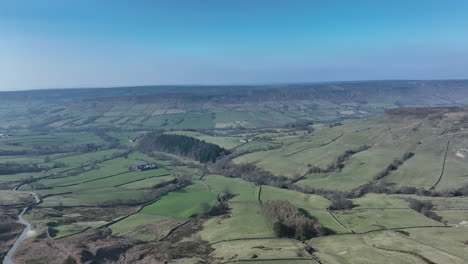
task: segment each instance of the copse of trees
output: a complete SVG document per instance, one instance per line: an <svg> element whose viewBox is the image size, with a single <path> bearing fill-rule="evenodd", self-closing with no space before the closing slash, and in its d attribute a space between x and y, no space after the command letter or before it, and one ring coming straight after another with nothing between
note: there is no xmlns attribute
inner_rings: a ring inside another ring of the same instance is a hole
<svg viewBox="0 0 468 264"><path fill-rule="evenodd" d="M427 200L423 201L411 198L406 198L405 200L409 203L409 207L413 210L418 212L424 215L429 218L433 219L437 221L442 221L442 217L431 211L433 209L433 205L432 202Z"/></svg>
<svg viewBox="0 0 468 264"><path fill-rule="evenodd" d="M148 153L155 151L165 152L193 159L202 163L215 162L218 157L227 152L227 151L217 145L200 140L189 136L169 134L149 133L141 139L138 145L138 149L143 152Z"/></svg>
<svg viewBox="0 0 468 264"><path fill-rule="evenodd" d="M328 233L327 229L322 226L319 222L308 215L307 212L298 208L286 200L271 200L264 203L262 207L261 212L266 218L271 225L276 236L281 237L288 237L297 239L303 241L315 237L325 235Z"/></svg>
<svg viewBox="0 0 468 264"><path fill-rule="evenodd" d="M341 194L335 193L329 198L331 202L331 204L329 207L329 209L334 210L339 210L352 209L354 206L353 202L350 200L345 198L345 196Z"/></svg>

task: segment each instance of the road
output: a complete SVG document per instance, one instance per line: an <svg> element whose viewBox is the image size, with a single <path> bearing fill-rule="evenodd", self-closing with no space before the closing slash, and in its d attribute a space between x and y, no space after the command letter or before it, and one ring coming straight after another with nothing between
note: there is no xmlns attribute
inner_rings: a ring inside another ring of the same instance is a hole
<svg viewBox="0 0 468 264"><path fill-rule="evenodd" d="M8 252L3 261L3 264L13 264L15 263L11 260L16 250L25 239L27 238L28 234L31 230L31 224L24 219L23 216L27 211L30 207L31 206L26 206L28 207L23 208L22 212L19 214L18 219L21 224L25 226L25 228L20 235ZM37 194L32 192L28 192L34 197L35 201L35 204L39 204L40 200ZM13 190L17 191L17 187Z"/></svg>

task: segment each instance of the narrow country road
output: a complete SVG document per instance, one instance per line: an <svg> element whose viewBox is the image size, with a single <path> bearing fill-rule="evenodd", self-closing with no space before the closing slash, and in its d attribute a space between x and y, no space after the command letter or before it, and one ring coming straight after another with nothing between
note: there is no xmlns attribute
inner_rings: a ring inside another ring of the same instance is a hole
<svg viewBox="0 0 468 264"><path fill-rule="evenodd" d="M23 216L26 213L30 206L26 206L28 207L23 208L22 212L19 214L18 219L21 224L25 226L25 228L22 232L21 234L10 249L6 255L3 261L3 264L13 264L15 263L11 260L16 250L23 241L27 238L28 234L31 230L31 224L24 219ZM35 200L35 204L39 204L40 200L37 194L32 192L27 192L29 193L33 196ZM12 190L17 191L17 187L16 187Z"/></svg>

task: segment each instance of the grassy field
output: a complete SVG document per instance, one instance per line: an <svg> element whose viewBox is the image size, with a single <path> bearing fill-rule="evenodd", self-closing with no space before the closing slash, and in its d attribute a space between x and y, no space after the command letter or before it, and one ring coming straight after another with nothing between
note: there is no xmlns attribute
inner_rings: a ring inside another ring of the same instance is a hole
<svg viewBox="0 0 468 264"><path fill-rule="evenodd" d="M30 193L22 192L18 192L6 190L0 190L0 206L23 205L22 204L32 203L34 200L31 194Z"/></svg>
<svg viewBox="0 0 468 264"><path fill-rule="evenodd" d="M309 257L308 253L304 250L304 246L299 241L291 239L280 239L247 240L233 241L218 243L213 246L215 250L212 254L221 261L230 260L259 260L283 258L307 258ZM297 262L300 263L308 263L306 262ZM283 259L283 263L285 263Z"/></svg>
<svg viewBox="0 0 468 264"><path fill-rule="evenodd" d="M193 189L182 189L177 191L170 193L164 196L159 200L152 204L145 207L141 212L147 214L151 214L163 216L172 217L180 219L186 219L191 216L202 212L201 204L204 203L210 204L215 201L216 197L215 193L210 191Z"/></svg>
<svg viewBox="0 0 468 264"><path fill-rule="evenodd" d="M409 231L409 236L392 231L388 231L378 232L361 235L340 235L339 239L332 236L311 239L308 243L318 249L317 256L326 263L336 264L373 263L377 260L381 263L399 263L424 263L419 256L421 256L434 263L466 263L466 253L462 256L458 256L460 247L464 244L459 242L459 246L448 246L446 250L440 248L431 240L426 240L424 244L413 237L413 231ZM426 233L429 230L434 229L420 229L416 232ZM439 229L444 231L446 229Z"/></svg>
<svg viewBox="0 0 468 264"><path fill-rule="evenodd" d="M193 137L206 142L215 144L229 150L242 144L240 141L241 138L236 137L216 136L211 136L203 134L197 132L187 131L176 131L174 132L170 132L170 133L188 136Z"/></svg>
<svg viewBox="0 0 468 264"><path fill-rule="evenodd" d="M236 196L229 201L233 203L236 202L251 202L258 203L258 195L259 187L254 185L253 183L247 182L237 178L227 178L222 176L216 175L207 175L203 177L203 179L209 187L219 193L226 192L232 193Z"/></svg>
<svg viewBox="0 0 468 264"><path fill-rule="evenodd" d="M386 228L400 228L407 227L430 226L443 226L443 224L441 223L426 217L410 209L368 209L364 210L356 210L333 212L335 216L341 223L355 232L359 233Z"/></svg>
<svg viewBox="0 0 468 264"><path fill-rule="evenodd" d="M395 187L408 186L442 191L460 187L467 182L468 151L465 147L468 141L461 129L463 114L446 113L440 117L423 117L385 115L364 120L348 121L338 125L315 124L311 133L302 128L297 130L287 128L261 129L238 129L238 127L263 127L277 125L312 116L317 120L339 119L346 115L358 115L357 108L370 112L372 108L349 104L337 105L318 102L321 106L331 106L328 110L310 108L309 102L297 102L298 108L269 112L269 104L260 104L255 108L220 107L208 110L203 108L188 111L184 106L177 108L167 105L162 107L141 103L118 106L103 105L84 108L76 115L64 115L64 120L57 120L46 126L65 128L76 122L91 129L95 126L118 126L122 129L106 133L123 144L111 150L100 133L52 131L48 134L19 129L12 138L0 140L0 151L26 151L30 154L0 156L0 163L41 164L55 168L41 172L0 175L0 186L8 190L25 178L45 178L22 185L19 192L0 190L0 206L17 205L33 199L30 194L22 191L34 191L42 197L42 202L26 214L40 234L52 223L57 231L56 238L73 234L88 228L96 228L137 211L141 205L150 202L137 213L110 226L113 235L138 243L153 243L165 237L171 229L187 221L203 221L203 230L188 231L182 242L204 241L212 244L213 251L210 256L221 262L230 261L273 263L314 263L300 241L274 238L273 229L261 213L261 203L270 200L287 200L306 211L332 232L330 236L314 238L307 242L318 251L314 253L326 264L383 263L447 263L466 263L468 258L466 251L468 218L468 201L466 197L428 197L398 194L390 195L369 193L353 200L354 209L328 211L331 201L319 195L268 186L259 186L241 179L203 173L213 170L212 164L203 164L171 154L154 153L152 157L137 151L128 139L159 128L174 129L166 132L187 135L233 150L235 164L251 163L278 176L288 176L299 187L345 191L349 191L374 180L374 176L386 169L390 164L407 152L413 152L414 156L400 164L378 181ZM441 216L447 225L429 218L409 208L406 197L430 201L435 205L431 210ZM205 205L215 205L219 193L233 194L226 202L229 209L223 214L196 219L192 217L203 213ZM348 151L369 145L366 150L347 156L336 169L321 173L308 172L311 167L329 168ZM191 178L193 182L183 188L160 196L157 189L164 185L176 186L184 178ZM130 171L129 166L143 161L154 163L160 168L141 172ZM49 154L33 154L58 146L68 147L71 151ZM99 145L98 150L82 150L88 144ZM205 129L211 129L216 127L225 129L211 131L212 135L203 134ZM201 132L181 131L186 128L199 128ZM242 138L255 139L245 144L241 142ZM96 119L89 118L97 108ZM292 260L275 260L285 257Z"/></svg>
<svg viewBox="0 0 468 264"><path fill-rule="evenodd" d="M110 226L112 233L116 235L128 237L136 240L149 241L163 238L168 233L170 229L181 223L181 221L177 219L168 217L151 214L143 213L138 213L129 217Z"/></svg>
<svg viewBox="0 0 468 264"><path fill-rule="evenodd" d="M260 209L259 205L253 204L231 204L231 208L230 216L228 217L221 216L212 218L205 223L204 228L199 234L202 239L212 242L229 239L247 238L266 237L273 237L274 235L271 227L267 223L265 218L260 213Z"/></svg>

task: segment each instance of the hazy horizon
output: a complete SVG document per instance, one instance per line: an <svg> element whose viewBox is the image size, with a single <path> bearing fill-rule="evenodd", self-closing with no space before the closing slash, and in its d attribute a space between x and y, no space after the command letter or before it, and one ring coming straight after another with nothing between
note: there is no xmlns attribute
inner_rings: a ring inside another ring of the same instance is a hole
<svg viewBox="0 0 468 264"><path fill-rule="evenodd" d="M342 1L318 2L294 0L282 3L267 1L206 1L202 2L192 1L118 1L70 1L48 0L39 2L21 0L12 2L0 0L0 91L41 89L86 88L159 85L251 85L371 80L423 80L468 79L468 35L466 31L468 24L468 1L410 1Z"/></svg>

